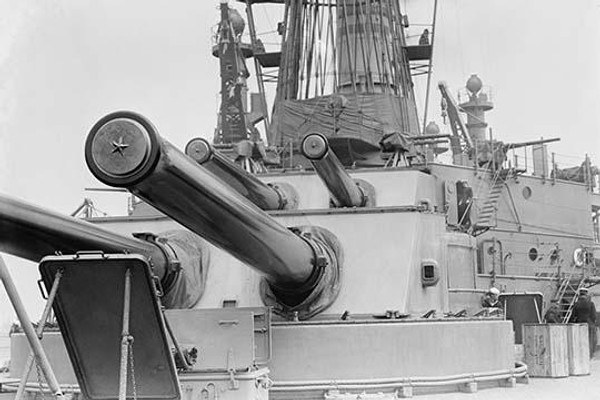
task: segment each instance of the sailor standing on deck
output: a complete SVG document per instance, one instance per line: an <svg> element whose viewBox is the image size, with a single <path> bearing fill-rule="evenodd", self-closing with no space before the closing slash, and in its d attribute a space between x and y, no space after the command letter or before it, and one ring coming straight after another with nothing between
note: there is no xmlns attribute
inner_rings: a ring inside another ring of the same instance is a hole
<svg viewBox="0 0 600 400"><path fill-rule="evenodd" d="M419 39L419 45L429 45L429 31L428 29L424 29Z"/></svg>
<svg viewBox="0 0 600 400"><path fill-rule="evenodd" d="M499 300L499 296L500 292L498 288L493 287L488 290L488 291L483 297L481 301L482 307L487 308L502 308L501 304Z"/></svg>
<svg viewBox="0 0 600 400"><path fill-rule="evenodd" d="M560 308L559 308L557 300L553 299L550 306L546 312L544 316L545 323L551 324L557 323L561 323L560 312Z"/></svg>
<svg viewBox="0 0 600 400"><path fill-rule="evenodd" d="M592 358L595 350L597 338L596 335L596 308L589 295L587 288L583 288L579 289L579 296L575 304L574 303L572 314L570 320L571 323L588 323L588 329L590 353L590 358Z"/></svg>

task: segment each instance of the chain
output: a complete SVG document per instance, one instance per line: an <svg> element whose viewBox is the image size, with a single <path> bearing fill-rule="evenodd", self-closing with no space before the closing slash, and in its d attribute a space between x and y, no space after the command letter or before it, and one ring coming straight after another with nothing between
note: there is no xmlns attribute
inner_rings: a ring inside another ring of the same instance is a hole
<svg viewBox="0 0 600 400"><path fill-rule="evenodd" d="M44 399L46 398L43 389L43 376L38 358L39 357L35 357L36 375L37 375L38 387L41 398Z"/></svg>
<svg viewBox="0 0 600 400"><path fill-rule="evenodd" d="M129 355L129 359L131 378L133 397L134 400L137 400L137 390L135 378L135 368L134 364L133 345L133 337L130 336L129 345L129 352L128 350Z"/></svg>

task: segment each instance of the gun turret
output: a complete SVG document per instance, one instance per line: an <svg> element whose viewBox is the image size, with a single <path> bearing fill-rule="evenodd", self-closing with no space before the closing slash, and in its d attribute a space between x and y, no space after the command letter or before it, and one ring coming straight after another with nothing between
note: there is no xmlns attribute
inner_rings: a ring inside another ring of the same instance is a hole
<svg viewBox="0 0 600 400"><path fill-rule="evenodd" d="M101 181L112 186L126 188L178 222L261 273L268 284L263 286L263 301L275 305L275 311L287 315L297 314L299 318L306 318L327 307L335 297L339 288L337 284L341 262L341 251L336 239L330 232L320 228L285 228L214 175L160 137L152 124L140 114L124 111L105 116L93 126L87 138L85 152L86 162L92 173Z"/></svg>
<svg viewBox="0 0 600 400"><path fill-rule="evenodd" d="M164 292L163 303L167 308L191 308L196 304L202 295L207 266L207 246L183 230L168 232L161 238L148 234L142 234L147 240L131 238L105 230L93 224L71 217L65 216L0 194L0 251L36 262L40 261L43 257L57 253L72 254L84 251L101 251L105 253L135 253L143 255L148 259L153 269L153 273L160 279Z"/></svg>
<svg viewBox="0 0 600 400"><path fill-rule="evenodd" d="M334 205L338 207L361 207L374 205L374 191L371 185L364 181L360 180L353 180L346 171L341 163L335 154L331 149L325 136L317 133L313 133L306 136L303 140L301 146L302 153L306 158L310 160L317 173L326 186L330 194Z"/></svg>
<svg viewBox="0 0 600 400"><path fill-rule="evenodd" d="M298 196L292 186L286 183L266 184L244 170L228 158L213 148L208 141L202 138L194 138L186 145L185 153L199 164L214 174L233 189L249 200L263 210L272 210L293 209L297 208Z"/></svg>

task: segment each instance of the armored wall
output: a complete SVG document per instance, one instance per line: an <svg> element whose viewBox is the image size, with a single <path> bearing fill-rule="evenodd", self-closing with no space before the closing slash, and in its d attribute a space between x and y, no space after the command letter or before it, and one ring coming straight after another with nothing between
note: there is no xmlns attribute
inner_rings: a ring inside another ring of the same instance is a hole
<svg viewBox="0 0 600 400"><path fill-rule="evenodd" d="M275 218L285 226L315 225L329 229L341 242L344 253L344 262L339 297L325 313L341 315L347 310L354 314L376 314L390 310L418 314L434 308L440 312L449 310L446 287L444 237L445 227L444 216L440 214L410 211L402 208L382 209L331 209L300 212L278 212ZM260 276L242 263L211 245L211 259L205 292L198 307L221 307L224 300L233 300L240 306L253 306L262 305L259 290ZM97 221L102 227L125 234L140 231L160 232L181 227L167 218L112 218ZM423 260L436 260L439 266L440 280L435 286L423 287L421 280L421 264Z"/></svg>
<svg viewBox="0 0 600 400"><path fill-rule="evenodd" d="M272 325L272 355L268 367L275 385L272 391L273 398L280 398L290 386L296 387L306 385L305 392L320 382L325 384L351 382L355 384L369 384L387 382L400 386L412 378L429 378L448 379L455 375L470 374L510 372L514 370L512 325L510 321L492 320L404 321L393 320L379 321L348 321L279 322ZM45 333L43 344L58 379L62 385L77 385L60 332ZM22 374L29 348L24 334L14 334L12 338L11 377L18 378ZM29 382L36 383L36 373L31 373ZM76 386L64 390L75 390ZM224 363L227 357L223 354Z"/></svg>
<svg viewBox="0 0 600 400"><path fill-rule="evenodd" d="M491 320L483 321L464 321L458 321L366 322L321 324L308 322L299 325L283 323L273 326L273 357L270 368L275 381L375 379L410 377L436 377L481 371L491 371L508 370L514 368L512 325L510 321ZM308 348L314 357L307 357Z"/></svg>
<svg viewBox="0 0 600 400"><path fill-rule="evenodd" d="M352 178L366 181L375 188L376 206L381 207L417 205L422 199L429 199L437 205L437 178L420 171L395 168L388 169L366 169L346 170ZM314 172L287 172L283 174L269 174L261 175L261 180L269 183L280 182L285 182L293 186L300 195L298 209L324 209L329 208L329 195L325 186Z"/></svg>

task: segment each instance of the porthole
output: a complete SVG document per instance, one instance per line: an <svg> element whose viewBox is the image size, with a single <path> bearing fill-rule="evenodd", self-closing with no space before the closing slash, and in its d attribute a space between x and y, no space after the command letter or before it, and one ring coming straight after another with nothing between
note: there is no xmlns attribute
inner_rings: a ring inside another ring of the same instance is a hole
<svg viewBox="0 0 600 400"><path fill-rule="evenodd" d="M528 255L530 260L532 261L536 261L538 257L538 252L536 248L531 248L529 251Z"/></svg>
<svg viewBox="0 0 600 400"><path fill-rule="evenodd" d="M529 199L531 197L532 193L532 191L530 187L529 186L525 186L522 191L523 196L525 199Z"/></svg>

